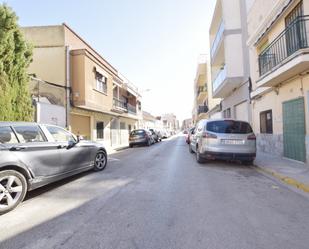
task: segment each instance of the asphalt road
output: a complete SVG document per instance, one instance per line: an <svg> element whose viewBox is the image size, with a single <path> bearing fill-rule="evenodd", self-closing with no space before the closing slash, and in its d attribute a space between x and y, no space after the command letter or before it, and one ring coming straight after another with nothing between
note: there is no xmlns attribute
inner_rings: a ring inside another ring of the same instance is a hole
<svg viewBox="0 0 309 249"><path fill-rule="evenodd" d="M280 183L257 172L255 168L240 165L236 163L218 162L198 165L193 155L189 153L183 137L177 137L149 147L141 147L125 150L110 156L107 168L102 172L96 173L88 172L34 191L28 194L27 199L15 210L0 217L0 249L31 248L60 248L153 249L228 249L232 248L239 249L264 248L279 249L309 249L309 198L288 188Z"/></svg>

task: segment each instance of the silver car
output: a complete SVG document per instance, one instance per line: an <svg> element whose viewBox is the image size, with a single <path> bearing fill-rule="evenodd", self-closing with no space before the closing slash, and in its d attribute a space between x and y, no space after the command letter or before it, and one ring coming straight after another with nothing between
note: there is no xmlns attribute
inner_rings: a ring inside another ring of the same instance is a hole
<svg viewBox="0 0 309 249"><path fill-rule="evenodd" d="M106 166L107 162L107 154L105 148L100 144L89 141L82 141L78 139L72 134L61 127L34 123L16 122L0 122L0 214L5 213L15 208L24 198L27 191L32 190L47 184L90 169L97 171L103 170Z"/></svg>
<svg viewBox="0 0 309 249"><path fill-rule="evenodd" d="M233 120L205 120L207 119L199 121L189 144L189 151L192 153L196 152L196 159L199 164L207 160L213 160L217 159L228 160L238 160L247 165L252 164L256 156L256 137L249 123L243 121Z"/></svg>

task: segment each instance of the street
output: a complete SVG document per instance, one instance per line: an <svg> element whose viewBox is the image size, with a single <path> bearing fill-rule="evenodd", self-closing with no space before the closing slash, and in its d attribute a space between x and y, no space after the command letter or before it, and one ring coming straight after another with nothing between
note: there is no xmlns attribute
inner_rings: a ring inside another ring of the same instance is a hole
<svg viewBox="0 0 309 249"><path fill-rule="evenodd" d="M150 147L136 147L124 150L111 155L106 169L99 173L87 172L28 193L25 201L16 209L0 217L1 230L0 235L0 249L35 248L66 248L147 249L177 249L220 248L247 249L252 248L307 249L309 244L309 198L260 173L254 168L235 163L213 162L200 165L196 163L194 154L190 154L183 136L176 136Z"/></svg>

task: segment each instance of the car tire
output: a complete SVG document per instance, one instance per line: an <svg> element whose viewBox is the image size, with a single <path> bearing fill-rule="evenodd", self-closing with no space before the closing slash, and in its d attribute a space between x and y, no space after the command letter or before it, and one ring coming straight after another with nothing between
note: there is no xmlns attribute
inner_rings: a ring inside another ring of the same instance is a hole
<svg viewBox="0 0 309 249"><path fill-rule="evenodd" d="M188 145L189 149L189 151L192 155L194 152L192 149L191 144Z"/></svg>
<svg viewBox="0 0 309 249"><path fill-rule="evenodd" d="M100 171L104 170L107 164L107 156L105 152L104 151L101 151L97 152L97 153L95 157L94 164L94 171Z"/></svg>
<svg viewBox="0 0 309 249"><path fill-rule="evenodd" d="M148 139L147 144L148 147L151 146L151 141L149 140Z"/></svg>
<svg viewBox="0 0 309 249"><path fill-rule="evenodd" d="M198 147L196 149L196 161L201 164L202 163L204 163L204 161L200 154Z"/></svg>
<svg viewBox="0 0 309 249"><path fill-rule="evenodd" d="M133 145L131 144L128 146L131 148L133 148Z"/></svg>
<svg viewBox="0 0 309 249"><path fill-rule="evenodd" d="M28 184L27 186L27 181L23 174L19 173L18 171L12 170L5 170L0 172L0 215L1 215L10 211L16 208L23 200L27 192Z"/></svg>
<svg viewBox="0 0 309 249"><path fill-rule="evenodd" d="M245 160L247 161L242 161L242 164L248 166L252 166L254 161L255 160Z"/></svg>

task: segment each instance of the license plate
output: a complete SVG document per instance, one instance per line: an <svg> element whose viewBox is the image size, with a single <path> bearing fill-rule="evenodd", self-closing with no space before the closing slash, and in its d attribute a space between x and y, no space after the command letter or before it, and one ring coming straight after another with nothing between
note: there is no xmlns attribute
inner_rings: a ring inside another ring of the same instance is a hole
<svg viewBox="0 0 309 249"><path fill-rule="evenodd" d="M223 144L230 145L242 145L244 144L244 140L236 140L228 139L225 139L221 140L222 145Z"/></svg>

